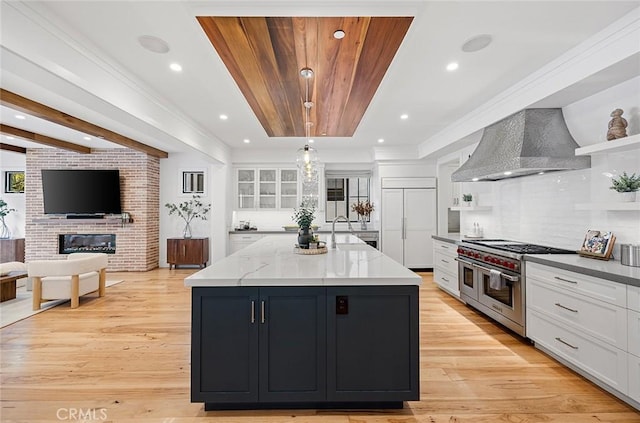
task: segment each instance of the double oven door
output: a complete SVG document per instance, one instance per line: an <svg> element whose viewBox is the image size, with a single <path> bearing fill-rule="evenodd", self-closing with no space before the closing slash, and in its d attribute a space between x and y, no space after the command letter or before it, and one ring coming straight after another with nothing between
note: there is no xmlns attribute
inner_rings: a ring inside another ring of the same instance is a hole
<svg viewBox="0 0 640 423"><path fill-rule="evenodd" d="M495 313L512 321L519 326L524 326L524 309L521 275L496 268L493 269L500 271L499 284L497 278L492 282L491 268L485 265L459 258L459 282L462 299L471 305L484 311L490 310L493 318ZM496 319L508 326L507 322Z"/></svg>

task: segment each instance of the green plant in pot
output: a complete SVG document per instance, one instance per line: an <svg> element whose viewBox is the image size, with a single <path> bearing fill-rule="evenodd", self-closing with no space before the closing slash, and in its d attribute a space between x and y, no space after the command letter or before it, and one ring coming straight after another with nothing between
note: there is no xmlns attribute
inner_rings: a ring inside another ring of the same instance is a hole
<svg viewBox="0 0 640 423"><path fill-rule="evenodd" d="M473 198L472 194L462 194L462 198L463 202L464 202L468 205L470 205L473 199Z"/></svg>
<svg viewBox="0 0 640 423"><path fill-rule="evenodd" d="M192 237L192 233L190 223L195 219L207 220L207 215L211 208L211 204L205 204L201 202L201 197L195 194L192 199L182 202L178 204L170 203L165 204L169 211L169 215L177 214L180 217L185 221L185 226L183 232L183 238L187 239Z"/></svg>
<svg viewBox="0 0 640 423"><path fill-rule="evenodd" d="M640 190L640 175L636 176L634 172L630 177L625 171L617 178L612 178L612 186L609 188L623 194L623 201L634 201L637 191Z"/></svg>
<svg viewBox="0 0 640 423"><path fill-rule="evenodd" d="M305 249L309 248L309 243L313 241L313 233L311 229L311 225L315 217L315 207L311 202L303 201L298 208L294 209L294 213L292 219L299 225L298 242L298 247Z"/></svg>

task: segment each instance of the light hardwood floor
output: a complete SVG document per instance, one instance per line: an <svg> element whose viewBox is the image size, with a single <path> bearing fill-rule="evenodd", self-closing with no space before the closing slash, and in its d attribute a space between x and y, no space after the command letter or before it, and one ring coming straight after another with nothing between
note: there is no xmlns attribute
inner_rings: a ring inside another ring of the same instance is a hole
<svg viewBox="0 0 640 423"><path fill-rule="evenodd" d="M325 422L330 423L401 422L617 422L640 422L640 413L564 367L436 288L429 273L422 274L421 303L421 401L406 403L403 410L377 411L337 411L299 410L203 412L202 404L190 404L190 289L184 287L182 279L193 271L160 269L144 273L110 273L109 278L126 279L123 283L107 288L106 297L82 297L80 307L72 310L67 303L12 325L1 330L1 422L93 422L97 421L182 423L193 422Z"/></svg>

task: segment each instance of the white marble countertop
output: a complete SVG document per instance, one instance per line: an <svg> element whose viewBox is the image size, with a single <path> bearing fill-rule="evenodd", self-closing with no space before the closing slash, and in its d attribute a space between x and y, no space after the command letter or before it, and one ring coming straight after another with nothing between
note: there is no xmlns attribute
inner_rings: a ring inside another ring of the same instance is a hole
<svg viewBox="0 0 640 423"><path fill-rule="evenodd" d="M630 285L640 286L640 267L635 267L622 265L620 261L614 260L606 261L579 256L578 254L527 254L523 257L525 261L538 263L596 277Z"/></svg>
<svg viewBox="0 0 640 423"><path fill-rule="evenodd" d="M294 253L294 245L290 237L266 236L245 248L210 265L185 279L185 286L200 287L265 286L322 286L421 285L421 277L362 241L354 235L346 234L336 234L336 241L338 245L336 249L330 249L326 254L310 255L301 255ZM320 240L327 240L330 235L321 235Z"/></svg>

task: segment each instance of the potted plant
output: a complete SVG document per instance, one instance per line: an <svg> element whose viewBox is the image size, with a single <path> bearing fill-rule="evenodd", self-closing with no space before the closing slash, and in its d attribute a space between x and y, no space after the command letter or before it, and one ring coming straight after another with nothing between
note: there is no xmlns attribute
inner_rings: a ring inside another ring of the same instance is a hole
<svg viewBox="0 0 640 423"><path fill-rule="evenodd" d="M640 190L640 175L636 176L635 172L630 176L624 171L620 177L616 178L612 178L612 185L610 188L622 194L622 200L626 202L635 201L636 191Z"/></svg>
<svg viewBox="0 0 640 423"><path fill-rule="evenodd" d="M5 221L5 217L17 209L9 208L7 203L2 199L0 199L0 219L2 226L0 235L0 239L7 239L11 237L11 233Z"/></svg>
<svg viewBox="0 0 640 423"><path fill-rule="evenodd" d="M309 244L314 239L312 234L311 225L315 217L315 207L311 202L303 201L298 208L294 209L294 213L292 219L299 225L298 242L298 247L305 249L309 248Z"/></svg>
<svg viewBox="0 0 640 423"><path fill-rule="evenodd" d="M356 212L358 216L358 219L361 223L361 229L366 231L367 227L367 221L372 211L374 211L374 204L367 201L363 202L359 201L351 206L352 211Z"/></svg>
<svg viewBox="0 0 640 423"><path fill-rule="evenodd" d="M192 237L191 227L190 224L193 219L197 218L203 220L207 220L207 215L211 208L211 204L205 204L200 201L201 197L195 194L192 199L178 204L170 203L166 203L165 205L169 210L169 215L177 214L180 217L185 221L185 226L183 232L183 238L187 239Z"/></svg>
<svg viewBox="0 0 640 423"><path fill-rule="evenodd" d="M473 197L472 194L462 194L462 199L466 206L470 206L472 201L473 201Z"/></svg>

